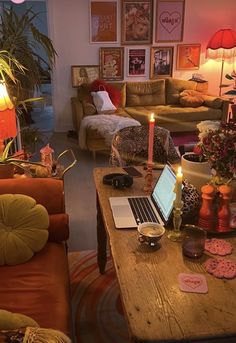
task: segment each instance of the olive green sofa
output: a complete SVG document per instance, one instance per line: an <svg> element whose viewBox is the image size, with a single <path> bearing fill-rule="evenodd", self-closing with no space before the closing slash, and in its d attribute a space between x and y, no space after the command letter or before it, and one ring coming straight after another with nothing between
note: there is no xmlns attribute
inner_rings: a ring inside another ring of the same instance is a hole
<svg viewBox="0 0 236 343"><path fill-rule="evenodd" d="M224 121L227 119L229 102L218 97L211 96L207 95L208 83L200 83L172 78L165 78L152 81L134 82L115 82L111 84L121 91L121 99L120 104L115 114L122 116L130 117L137 120L143 125L147 125L150 114L154 113L157 125L167 129L172 133L179 133L196 132L198 123L203 120L220 120ZM80 124L84 116L97 114L90 95L90 86L85 84L78 88L77 96L71 99L73 121L75 130L79 133ZM97 130L91 129L87 129L86 138L87 149L95 154L95 152L110 149L106 145L104 139ZM196 107L180 105L180 93L185 90L193 90L198 91L204 94L204 103L200 106Z"/></svg>

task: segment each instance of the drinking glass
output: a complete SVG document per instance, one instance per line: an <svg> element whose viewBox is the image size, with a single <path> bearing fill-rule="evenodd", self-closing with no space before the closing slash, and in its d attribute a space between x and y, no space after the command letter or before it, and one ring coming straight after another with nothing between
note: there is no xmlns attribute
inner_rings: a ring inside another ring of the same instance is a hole
<svg viewBox="0 0 236 343"><path fill-rule="evenodd" d="M199 258L203 255L205 246L206 235L206 231L199 227L194 225L187 225L189 224L185 225L183 231L182 252L184 256L191 258Z"/></svg>

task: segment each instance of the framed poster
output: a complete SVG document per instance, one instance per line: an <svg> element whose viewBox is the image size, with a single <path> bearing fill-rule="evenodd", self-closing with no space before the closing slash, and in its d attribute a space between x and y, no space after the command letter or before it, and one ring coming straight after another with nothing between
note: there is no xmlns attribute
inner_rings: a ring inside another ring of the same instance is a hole
<svg viewBox="0 0 236 343"><path fill-rule="evenodd" d="M183 40L184 15L185 7L185 0L172 0L168 1L162 0L157 0L156 7L156 14L155 37L155 42L175 42L173 41L179 42Z"/></svg>
<svg viewBox="0 0 236 343"><path fill-rule="evenodd" d="M177 52L176 65L176 69L184 70L199 69L200 59L201 45L199 44L181 44L177 45Z"/></svg>
<svg viewBox="0 0 236 343"><path fill-rule="evenodd" d="M146 74L146 50L145 48L141 49L134 49L130 48L129 50L128 48L128 64L127 75L130 76L145 76Z"/></svg>
<svg viewBox="0 0 236 343"><path fill-rule="evenodd" d="M123 80L124 76L124 48L122 47L107 48L103 47L105 48L100 48L100 77L105 80Z"/></svg>
<svg viewBox="0 0 236 343"><path fill-rule="evenodd" d="M111 1L105 0L101 1L91 0L90 3L90 43L106 43L117 42L117 1Z"/></svg>
<svg viewBox="0 0 236 343"><path fill-rule="evenodd" d="M135 0L137 1L129 0L122 0L121 15L121 38L122 44L143 44L152 44L152 11L153 5L152 0Z"/></svg>
<svg viewBox="0 0 236 343"><path fill-rule="evenodd" d="M173 47L168 47L164 46L166 47L152 47L150 53L150 79L162 78L166 77L170 77L172 76L173 64Z"/></svg>
<svg viewBox="0 0 236 343"><path fill-rule="evenodd" d="M71 67L71 71L72 87L78 87L85 83L90 83L99 78L99 66L97 65L72 65Z"/></svg>

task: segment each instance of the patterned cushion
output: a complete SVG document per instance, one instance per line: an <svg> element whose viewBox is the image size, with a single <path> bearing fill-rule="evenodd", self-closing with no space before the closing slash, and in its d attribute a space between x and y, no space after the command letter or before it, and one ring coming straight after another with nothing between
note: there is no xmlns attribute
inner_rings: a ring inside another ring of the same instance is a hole
<svg viewBox="0 0 236 343"><path fill-rule="evenodd" d="M29 260L33 256L34 252L40 251L46 243L48 238L49 217L46 208L36 203L34 199L28 196L20 194L4 194L0 196L0 265L13 265L23 263Z"/></svg>

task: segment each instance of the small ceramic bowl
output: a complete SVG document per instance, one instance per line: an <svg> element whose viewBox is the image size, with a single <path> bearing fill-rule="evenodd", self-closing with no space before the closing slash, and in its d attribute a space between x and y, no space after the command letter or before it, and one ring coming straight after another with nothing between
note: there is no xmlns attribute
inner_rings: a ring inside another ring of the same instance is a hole
<svg viewBox="0 0 236 343"><path fill-rule="evenodd" d="M138 239L140 243L144 243L148 245L153 247L157 245L157 243L161 238L165 232L165 228L160 224L152 222L145 222L143 223L138 225L137 229L138 231Z"/></svg>

